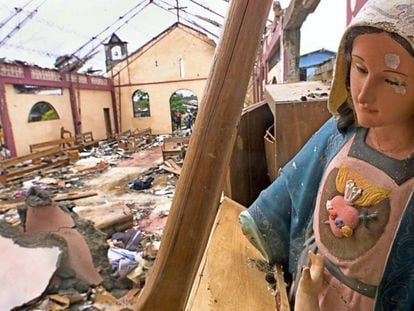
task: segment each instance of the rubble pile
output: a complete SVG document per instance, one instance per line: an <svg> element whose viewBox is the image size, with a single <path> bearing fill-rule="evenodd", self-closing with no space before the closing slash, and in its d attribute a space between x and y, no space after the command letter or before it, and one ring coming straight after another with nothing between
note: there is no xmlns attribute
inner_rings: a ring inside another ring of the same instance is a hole
<svg viewBox="0 0 414 311"><path fill-rule="evenodd" d="M79 154L69 165L34 174L9 183L0 189L0 246L9 249L11 240L19 252L38 254L41 265L41 282L36 282L39 287L31 286L33 273L5 265L2 261L2 266L13 270L15 278L22 281L8 291L9 296L20 297L9 305L0 304L0 309L35 310L131 310L155 260L173 196L183 160L179 153L164 161L161 146L167 137L161 136L143 140L139 150L133 152L119 147L115 141L102 141L99 145ZM21 258L15 267L31 265L26 258ZM28 292L27 286L31 295L27 296L16 294Z"/></svg>
<svg viewBox="0 0 414 311"><path fill-rule="evenodd" d="M328 91L326 90L324 90L318 87L316 87L315 90L307 90L307 91L306 95L302 95L300 98L301 101L306 101L309 99L327 99L328 97Z"/></svg>

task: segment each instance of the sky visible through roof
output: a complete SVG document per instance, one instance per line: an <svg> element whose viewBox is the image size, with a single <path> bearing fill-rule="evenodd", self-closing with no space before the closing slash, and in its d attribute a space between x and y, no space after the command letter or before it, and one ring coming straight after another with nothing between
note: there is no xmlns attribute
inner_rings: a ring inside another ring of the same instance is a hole
<svg viewBox="0 0 414 311"><path fill-rule="evenodd" d="M129 54L133 52L177 21L176 0L69 0L0 0L0 57L9 60L20 60L43 67L53 68L56 58L63 55L73 55L82 59L93 55L82 69L90 68L105 71L104 51L102 43L107 41L114 31L123 41L127 41ZM302 28L301 43L301 52L306 53L322 48L336 50L339 38L345 27L345 0L322 0L315 12L309 16ZM217 42L222 29L213 24L223 25L229 3L224 0L179 0L180 14L180 22L205 33ZM289 0L282 0L280 5L284 8L289 4Z"/></svg>

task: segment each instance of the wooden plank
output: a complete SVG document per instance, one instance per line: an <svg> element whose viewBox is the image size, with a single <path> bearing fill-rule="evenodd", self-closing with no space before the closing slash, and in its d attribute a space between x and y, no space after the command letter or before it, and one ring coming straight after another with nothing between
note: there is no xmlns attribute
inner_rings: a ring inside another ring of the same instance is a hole
<svg viewBox="0 0 414 311"><path fill-rule="evenodd" d="M143 129L134 129L136 130L132 131L132 135L135 137L141 137L147 135L149 135L151 139L152 132L151 128L145 128Z"/></svg>
<svg viewBox="0 0 414 311"><path fill-rule="evenodd" d="M8 183L18 181L27 180L33 178L33 175L38 174L44 175L48 170L66 165L70 162L68 158L63 158L48 164L48 165L37 170L30 170L26 172L22 172L19 174L15 174L11 175L7 174L5 175L1 175L0 177L5 176L6 179Z"/></svg>
<svg viewBox="0 0 414 311"><path fill-rule="evenodd" d="M170 162L166 160L166 162L165 160L163 164L168 167L171 168L173 168Z"/></svg>
<svg viewBox="0 0 414 311"><path fill-rule="evenodd" d="M275 104L275 146L276 150L275 169L277 171L285 165L298 152L314 133L317 130L332 116L327 109L327 101L326 100L321 100L302 102L293 102L279 103Z"/></svg>
<svg viewBox="0 0 414 311"><path fill-rule="evenodd" d="M327 109L327 96L329 93L329 85L320 81L309 81L307 82L291 83L275 85L267 85L265 88L265 97L273 113L275 127L274 131L275 135L274 169L276 172L288 162L300 149L317 129L331 116ZM308 101L301 101L301 96L306 96Z"/></svg>
<svg viewBox="0 0 414 311"><path fill-rule="evenodd" d="M181 174L181 170L177 170L171 167L165 165L161 165L160 168L165 170L166 171L167 171L174 174L179 175Z"/></svg>
<svg viewBox="0 0 414 311"><path fill-rule="evenodd" d="M75 143L75 138L73 137L68 137L70 138L66 138L48 141L34 144L29 145L31 154L32 153L37 152L42 150L39 149L43 149L48 148L48 149L57 147L61 149L65 149L67 144L69 146L67 147L72 147Z"/></svg>
<svg viewBox="0 0 414 311"><path fill-rule="evenodd" d="M274 273L276 281L278 294L280 299L279 303L280 305L278 306L280 311L290 311L290 306L287 291L285 282L284 277L283 270L282 266L281 266L277 264L274 268Z"/></svg>
<svg viewBox="0 0 414 311"><path fill-rule="evenodd" d="M4 203L0 201L0 210L1 212L5 212L10 209L14 209L18 207L19 205L24 206L25 204L25 202L24 201L9 203Z"/></svg>
<svg viewBox="0 0 414 311"><path fill-rule="evenodd" d="M31 165L24 167L12 170L11 170L6 173L7 179L10 179L17 176L22 176L33 172L34 171L39 170L48 166L51 163L47 163L46 162L38 164L32 165Z"/></svg>
<svg viewBox="0 0 414 311"><path fill-rule="evenodd" d="M166 139L163 141L162 148L163 152L180 152L181 148L184 146L188 145L189 143L190 138L188 137L174 137Z"/></svg>
<svg viewBox="0 0 414 311"><path fill-rule="evenodd" d="M52 168L60 166L62 166L68 163L69 160L66 156L65 158L56 160L52 162L45 162L38 164L28 166L8 171L6 174L7 181L14 178L17 177L22 177L29 174L32 174L33 172L48 168Z"/></svg>
<svg viewBox="0 0 414 311"><path fill-rule="evenodd" d="M238 216L245 208L229 198L225 198L221 206L210 241L203 259L204 263L200 267L199 272L193 286L193 292L186 309L188 311L256 310L274 310L276 305L275 300L268 289L265 279L265 272L259 270L255 263L265 263L264 258L248 241L242 233L238 220Z"/></svg>
<svg viewBox="0 0 414 311"><path fill-rule="evenodd" d="M92 221L95 227L103 230L112 227L112 226L126 223L128 224L132 224L133 216L132 212L126 205L122 200L117 202L112 202L107 204L96 206L78 206L73 209L75 213L81 217Z"/></svg>
<svg viewBox="0 0 414 311"><path fill-rule="evenodd" d="M28 161L36 159L41 159L39 158L46 157L56 155L62 152L62 151L59 147L55 147L50 149L30 154L1 161L0 163L0 167L1 169L5 169L15 165L18 164Z"/></svg>
<svg viewBox="0 0 414 311"><path fill-rule="evenodd" d="M81 133L82 134L77 134L75 138L76 142L80 149L90 146L97 145L99 142L99 140L94 140L93 138L93 134L90 130L89 132Z"/></svg>
<svg viewBox="0 0 414 311"><path fill-rule="evenodd" d="M171 167L178 171L181 171L181 167L177 165L177 164L174 160L170 159L166 161L166 162L170 164Z"/></svg>
<svg viewBox="0 0 414 311"><path fill-rule="evenodd" d="M228 14L220 42L216 50L215 60L206 87L205 94L202 101L177 187L157 258L136 307L137 310L183 310L187 300L200 263L216 216L218 205L223 188L225 178L247 89L261 37L272 1L239 0L230 2Z"/></svg>
<svg viewBox="0 0 414 311"><path fill-rule="evenodd" d="M274 84L265 86L265 98L268 103L296 102L301 101L301 97L313 94L315 95L326 94L325 97L327 97L330 91L331 83L325 83L321 81L304 81L302 82L292 83Z"/></svg>
<svg viewBox="0 0 414 311"><path fill-rule="evenodd" d="M71 192L62 194L58 194L55 196L53 198L54 201L73 200L89 197L97 195L98 193L94 191L84 191L80 192Z"/></svg>

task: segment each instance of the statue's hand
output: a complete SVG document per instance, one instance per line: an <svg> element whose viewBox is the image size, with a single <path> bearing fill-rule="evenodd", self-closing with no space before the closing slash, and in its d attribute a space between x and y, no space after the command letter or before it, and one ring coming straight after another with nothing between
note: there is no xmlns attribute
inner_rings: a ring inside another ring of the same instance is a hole
<svg viewBox="0 0 414 311"><path fill-rule="evenodd" d="M323 259L319 254L314 254L311 250L308 254L311 260L311 267L304 267L301 276L296 294L295 310L300 311L319 311L318 300L318 295L322 287L324 266Z"/></svg>

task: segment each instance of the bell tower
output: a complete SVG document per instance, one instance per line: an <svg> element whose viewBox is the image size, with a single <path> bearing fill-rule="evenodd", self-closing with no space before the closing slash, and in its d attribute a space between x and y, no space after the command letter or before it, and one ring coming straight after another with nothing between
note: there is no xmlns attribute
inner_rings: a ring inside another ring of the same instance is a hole
<svg viewBox="0 0 414 311"><path fill-rule="evenodd" d="M114 32L108 42L104 44L105 52L105 60L106 68L107 72L111 70L116 64L123 60L128 56L127 47L127 42L122 41Z"/></svg>

